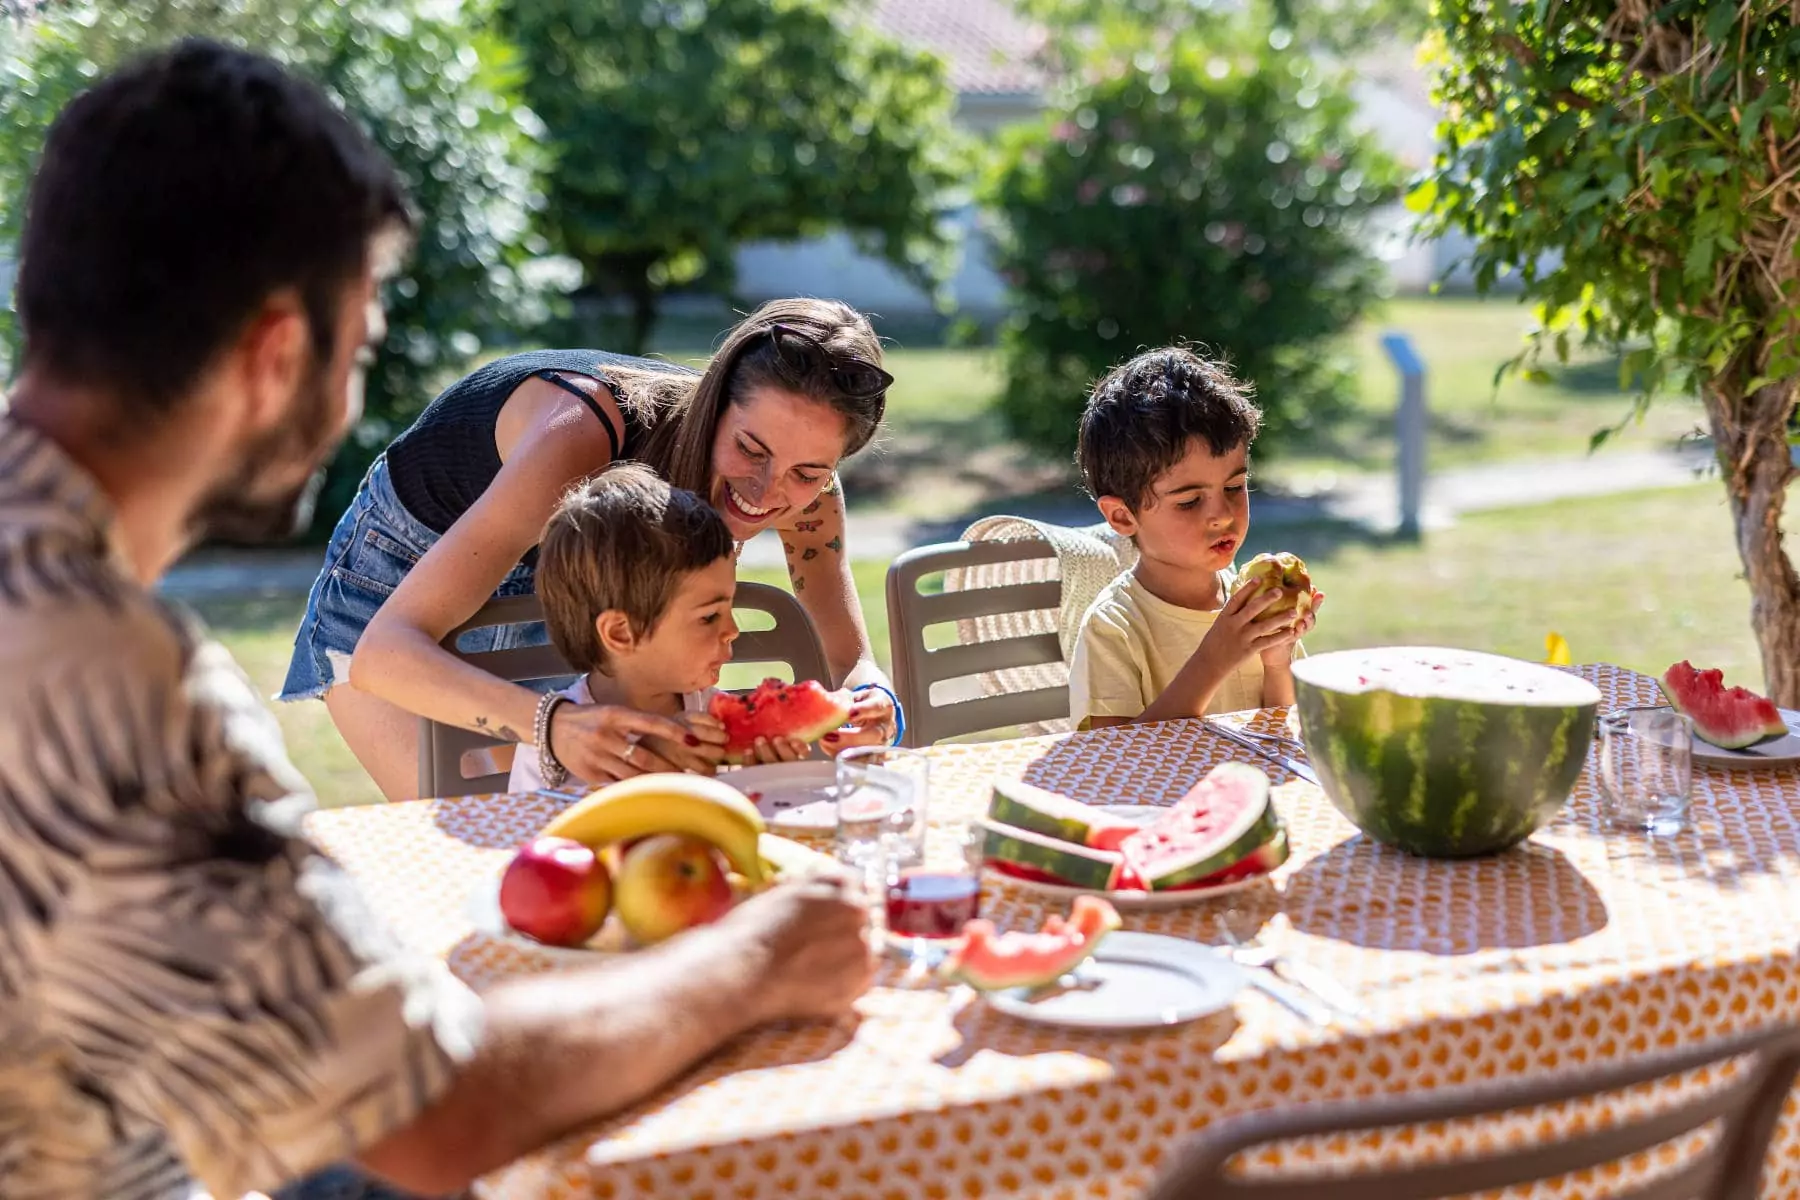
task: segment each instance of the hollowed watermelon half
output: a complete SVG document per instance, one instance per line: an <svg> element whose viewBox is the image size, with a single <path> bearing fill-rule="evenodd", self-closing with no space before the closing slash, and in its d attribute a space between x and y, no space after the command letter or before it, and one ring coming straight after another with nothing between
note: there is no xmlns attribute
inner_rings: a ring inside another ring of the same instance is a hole
<svg viewBox="0 0 1800 1200"><path fill-rule="evenodd" d="M789 683L770 677L748 693L715 692L709 704L709 713L723 724L726 735L725 762L736 764L750 761L757 738L787 737L809 744L843 725L850 713L849 693L830 691L814 680Z"/></svg>
<svg viewBox="0 0 1800 1200"><path fill-rule="evenodd" d="M1687 716L1693 723L1696 735L1712 745L1726 749L1741 749L1771 737L1785 736L1788 729L1776 705L1768 699L1739 686L1724 688L1722 671L1716 669L1698 670L1685 660L1670 667L1659 680L1663 692L1677 711Z"/></svg>
<svg viewBox="0 0 1800 1200"><path fill-rule="evenodd" d="M1008 931L998 934L991 922L979 918L966 923L963 941L941 968L943 976L983 991L1044 986L1055 982L1093 954L1106 934L1122 925L1114 907L1102 898L1086 895L1075 898L1069 918L1052 914L1039 932Z"/></svg>
<svg viewBox="0 0 1800 1200"><path fill-rule="evenodd" d="M1479 652L1432 647L1387 647L1322 654L1295 661L1294 674L1302 737L1326 795L1345 816L1373 839L1424 857L1459 858L1498 852L1523 840L1562 808L1583 766L1592 741L1600 699L1598 688L1574 674L1542 665Z"/></svg>

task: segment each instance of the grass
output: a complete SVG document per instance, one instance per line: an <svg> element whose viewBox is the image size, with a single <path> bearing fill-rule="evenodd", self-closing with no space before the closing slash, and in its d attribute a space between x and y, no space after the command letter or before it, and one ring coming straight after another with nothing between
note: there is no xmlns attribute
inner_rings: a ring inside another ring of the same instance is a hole
<svg viewBox="0 0 1800 1200"><path fill-rule="evenodd" d="M1545 633L1554 629L1569 639L1576 661L1608 661L1654 673L1681 658L1724 669L1729 680L1760 687L1763 673L1749 625L1749 595L1739 573L1721 490L1714 484L1491 512L1470 517L1416 545L1388 542L1342 526L1287 527L1261 536L1254 526L1245 553L1284 547L1305 556L1328 599L1309 649L1420 642L1486 649L1531 659L1542 658ZM302 602L298 599L208 604L201 609L265 694L281 682ZM321 703L277 706L294 759L328 803L353 803L377 797L331 726ZM876 653L886 662L885 564L863 563L855 570ZM772 572L748 572L746 577L778 583Z"/></svg>

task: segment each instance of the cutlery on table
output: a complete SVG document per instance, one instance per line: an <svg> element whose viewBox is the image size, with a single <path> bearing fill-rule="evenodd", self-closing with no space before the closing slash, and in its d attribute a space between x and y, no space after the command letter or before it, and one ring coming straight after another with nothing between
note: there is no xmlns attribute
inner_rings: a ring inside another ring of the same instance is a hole
<svg viewBox="0 0 1800 1200"><path fill-rule="evenodd" d="M1314 997L1334 1013L1352 1020L1365 1020L1370 1015L1349 990L1325 973L1307 964L1299 962L1270 947L1239 939L1220 918L1215 918L1215 924L1227 942L1225 949L1232 960L1242 966L1266 971Z"/></svg>
<svg viewBox="0 0 1800 1200"><path fill-rule="evenodd" d="M1318 786L1320 781L1310 765L1291 756L1271 749L1246 734L1207 717L1202 717L1201 722L1206 729L1267 760L1275 763L1299 778Z"/></svg>

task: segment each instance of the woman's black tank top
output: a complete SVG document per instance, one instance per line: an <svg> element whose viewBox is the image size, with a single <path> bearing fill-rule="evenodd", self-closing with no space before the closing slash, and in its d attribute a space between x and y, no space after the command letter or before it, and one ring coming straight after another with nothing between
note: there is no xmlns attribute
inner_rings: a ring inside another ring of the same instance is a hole
<svg viewBox="0 0 1800 1200"><path fill-rule="evenodd" d="M534 376L554 380L557 374L586 376L610 383L604 369L610 365L695 375L694 371L671 363L594 350L536 350L494 360L447 387L387 449L388 470L394 491L409 513L434 531L442 535L481 496L502 467L494 436L498 415L509 395ZM614 445L614 461L633 458L644 433L631 411L621 404L625 437ZM590 396L564 384L593 409L595 417L612 437L616 430Z"/></svg>

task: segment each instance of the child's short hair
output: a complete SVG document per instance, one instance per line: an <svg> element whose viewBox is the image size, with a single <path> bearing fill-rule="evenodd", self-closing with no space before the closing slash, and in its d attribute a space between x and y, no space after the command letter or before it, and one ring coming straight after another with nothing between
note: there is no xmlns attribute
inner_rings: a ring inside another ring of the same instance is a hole
<svg viewBox="0 0 1800 1200"><path fill-rule="evenodd" d="M1150 498L1154 481L1180 460L1194 437L1202 438L1214 454L1221 456L1255 439L1262 415L1252 399L1253 387L1236 379L1223 364L1210 361L1184 347L1174 346L1148 351L1114 368L1095 385L1080 421L1077 461L1092 499L1114 495L1136 510Z"/></svg>
<svg viewBox="0 0 1800 1200"><path fill-rule="evenodd" d="M642 464L620 463L568 490L548 522L540 544L536 583L551 641L572 667L583 672L606 669L606 655L595 628L598 616L609 610L623 611L636 635L650 633L663 615L683 574L708 566L733 552L733 539L722 517L704 500L690 491L674 488Z"/></svg>

